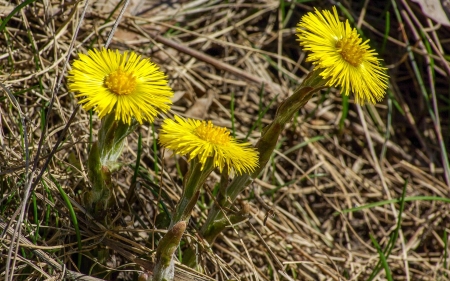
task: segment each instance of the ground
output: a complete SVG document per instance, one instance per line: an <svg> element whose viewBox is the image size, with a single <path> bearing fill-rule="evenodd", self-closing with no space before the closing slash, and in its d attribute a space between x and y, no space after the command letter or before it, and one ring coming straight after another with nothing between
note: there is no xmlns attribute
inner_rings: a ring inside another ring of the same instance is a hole
<svg viewBox="0 0 450 281"><path fill-rule="evenodd" d="M73 60L91 48L104 46L115 23L119 20L109 48L134 51L158 64L167 75L174 94L173 105L167 116L179 115L207 120L234 130L237 138L256 143L263 128L271 122L279 104L290 95L313 68L296 39L295 28L301 17L314 9L332 9L331 1L180 1L130 1L123 17L118 16L123 5L117 1L97 1L88 5L83 19L84 1L25 1L22 6L0 0L0 87L0 145L0 230L0 276L13 280L61 278L63 273L73 277L80 271L86 275L80 279L140 280L151 271L157 243L165 229L164 219L170 215L181 194L182 175L187 165L184 157L172 157L168 151L164 152L156 141L161 119L142 125L129 137L120 160L123 165L113 176L115 206L99 215L116 219L114 228L106 228L80 205L82 191L89 187L86 166L88 151L100 125L97 115L78 107L78 99L67 88L67 73ZM417 4L409 1L394 1L344 1L337 7L342 20L348 19L377 52L389 74L389 87L383 101L374 105L356 105L351 94L347 100L337 89L323 90L314 96L286 127L269 163L228 212L232 214L244 208L250 211L247 219L226 229L211 246L201 238L199 231L214 200L220 175L214 171L203 188L177 255L180 262L187 247L196 248L199 270L192 271L177 263L176 280L328 280L448 280L449 178L449 76L448 47L449 27L429 19ZM78 257L83 257L83 266L78 268ZM94 261L106 252L107 259ZM140 133L143 145L137 146Z"/></svg>

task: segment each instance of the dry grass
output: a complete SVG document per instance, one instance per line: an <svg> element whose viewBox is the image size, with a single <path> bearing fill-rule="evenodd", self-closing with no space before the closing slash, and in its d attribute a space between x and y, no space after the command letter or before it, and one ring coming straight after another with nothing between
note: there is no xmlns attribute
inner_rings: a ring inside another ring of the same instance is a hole
<svg viewBox="0 0 450 281"><path fill-rule="evenodd" d="M376 106L357 107L350 98L348 107L335 89L314 96L286 130L270 164L240 198L233 212L248 204L252 217L222 234L211 248L196 234L204 221L218 175L213 175L194 213L182 244L196 247L204 277L178 266L178 280L244 280L368 280L378 263L386 260L372 280L449 280L447 234L449 227L449 184L443 148L449 149L449 65L442 55L448 52L449 28L436 26L407 1L399 0L395 8L390 1L369 1L344 5L385 61L391 77L389 91L384 101ZM99 1L89 5L78 35L74 38L84 3L37 1L22 9L10 19L0 37L0 80L4 89L1 96L0 167L0 230L0 280L4 278L8 259L9 279L33 280L76 276L78 252L75 228L61 191L65 192L76 214L81 233L83 259L91 259L88 253L108 246L111 255L102 271L111 273L108 278L101 274L97 278L137 280L137 273L151 269L153 250L163 228L159 224L165 207L170 213L180 194L180 178L174 158L166 158L162 167L160 150L154 148L155 135L151 126L141 126L142 142L141 167L134 195L129 190L137 153L137 133L130 136L122 160L126 164L114 177L118 208L104 213L118 220L120 227L106 230L78 205L80 192L88 184L85 167L91 127L89 113L77 108L77 100L58 79L65 76L66 61L93 46L103 46L120 10L109 16L118 1ZM294 35L295 26L302 15L316 7L331 7L325 0L300 3L272 1L198 1L131 1L109 47L123 50L131 49L151 58L168 74L175 96L172 113L213 120L217 124L231 127L233 118L237 136L243 137L250 131L250 141L256 142L261 128L270 121L278 103L288 96L311 68ZM21 205L27 189L32 187L23 222L19 224ZM0 1L1 19L11 11L6 1ZM267 109L261 124L251 131L260 111ZM384 36L387 10L390 17L389 36ZM376 245L391 249L390 254L379 255ZM93 115L92 122L94 137L100 121ZM382 203L339 214L345 210L378 202ZM179 159L179 169L185 169L184 159ZM229 111L232 100L235 106L234 112ZM129 207L123 203L128 196ZM96 280L85 275L84 280ZM15 97L8 97L6 89Z"/></svg>

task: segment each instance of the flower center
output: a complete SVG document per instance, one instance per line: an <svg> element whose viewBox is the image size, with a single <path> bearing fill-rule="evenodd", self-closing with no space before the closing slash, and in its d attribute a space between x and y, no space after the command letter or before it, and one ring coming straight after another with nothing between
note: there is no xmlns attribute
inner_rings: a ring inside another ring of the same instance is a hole
<svg viewBox="0 0 450 281"><path fill-rule="evenodd" d="M200 126L198 126L195 130L196 135L203 140L207 141L211 143L219 145L223 145L229 143L230 139L229 132L226 128L218 127L214 126L211 121L207 123L203 121Z"/></svg>
<svg viewBox="0 0 450 281"><path fill-rule="evenodd" d="M136 78L132 71L128 72L121 69L117 69L117 70L109 74L105 79L104 83L106 87L114 93L118 95L126 95L130 94L135 90L136 86Z"/></svg>
<svg viewBox="0 0 450 281"><path fill-rule="evenodd" d="M360 41L362 40L356 35L352 33L349 37L345 37L339 40L336 44L336 46L343 59L353 66L357 67L362 63L364 54L366 53L366 50L361 48Z"/></svg>

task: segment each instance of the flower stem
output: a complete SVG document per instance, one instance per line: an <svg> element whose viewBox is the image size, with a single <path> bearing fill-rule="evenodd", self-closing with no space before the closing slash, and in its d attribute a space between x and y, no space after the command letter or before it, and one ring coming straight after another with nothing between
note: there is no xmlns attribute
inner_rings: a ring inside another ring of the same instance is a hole
<svg viewBox="0 0 450 281"><path fill-rule="evenodd" d="M189 169L185 176L183 184L183 193L175 209L168 232L164 236L158 244L156 256L156 263L154 271L153 281L168 281L173 280L174 263L173 260L173 253L176 249L184 232L186 225L197 202L199 191L214 168L213 159L211 158L207 160L202 169L202 163L200 163L196 157L190 163ZM179 227L183 224L184 228Z"/></svg>
<svg viewBox="0 0 450 281"><path fill-rule="evenodd" d="M114 201L111 195L112 191L111 173L122 165L118 160L121 154L127 137L131 132L135 130L137 123L135 122L131 125L125 124L119 120L115 120L115 113L111 112L103 118L98 135L98 141L94 142L89 153L87 165L88 167L88 172L91 188L85 191L83 197L83 203L86 209L90 211L97 219L104 219L105 224L109 226L108 217L104 212L113 205Z"/></svg>
<svg viewBox="0 0 450 281"><path fill-rule="evenodd" d="M189 169L185 176L183 184L183 193L177 205L174 213L172 216L171 223L169 229L177 223L181 221L188 221L191 215L191 213L197 201L199 195L199 191L205 182L207 178L212 171L214 167L213 166L212 159L208 159L204 166L202 170L202 164L195 158L191 160Z"/></svg>
<svg viewBox="0 0 450 281"><path fill-rule="evenodd" d="M112 186L111 181L111 175L110 171L107 167L102 165L100 158L100 150L98 142L94 142L91 148L88 158L88 172L90 183L92 187L84 193L83 199L83 203L86 209L90 211L93 214L99 215L98 218L104 217L104 211L108 209L110 205L110 195Z"/></svg>
<svg viewBox="0 0 450 281"><path fill-rule="evenodd" d="M186 228L186 222L180 221L170 228L170 229L159 242L156 252L156 262L153 273L153 277L147 280L160 281L169 281L173 280L174 276L174 264L173 255L179 244L183 234Z"/></svg>
<svg viewBox="0 0 450 281"><path fill-rule="evenodd" d="M327 80L322 79L319 71L312 71L305 79L300 86L296 89L292 95L282 102L278 108L274 119L263 131L261 137L256 145L259 155L259 167L251 174L245 174L236 176L228 186L228 187L220 189L217 199L218 205L213 205L204 224L201 229L204 238L209 244L213 243L218 234L222 232L228 224L224 223L224 214L222 210L228 209L233 203L238 195L251 183L253 178L257 177L262 171L269 160L277 143L278 139L286 124L290 121L294 114L308 102L314 93L324 88ZM182 260L187 264L191 266L196 265L193 261L193 255L189 255Z"/></svg>

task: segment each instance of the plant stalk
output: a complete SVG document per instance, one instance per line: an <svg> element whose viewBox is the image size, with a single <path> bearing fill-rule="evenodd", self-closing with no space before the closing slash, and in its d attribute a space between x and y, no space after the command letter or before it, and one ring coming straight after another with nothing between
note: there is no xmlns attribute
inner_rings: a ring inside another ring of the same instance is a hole
<svg viewBox="0 0 450 281"><path fill-rule="evenodd" d="M237 197L261 172L269 160L277 144L278 138L286 125L292 118L296 112L304 106L309 101L313 94L325 87L327 81L320 76L320 71L312 71L305 79L299 87L295 90L293 94L281 103L278 108L274 119L268 126L263 129L262 134L256 145L259 155L259 167L251 174L244 174L236 176L226 188L221 188L216 200L218 204L213 205L204 224L201 229L202 237L211 245L216 238L225 228L228 224L224 222L224 215L223 210L227 210L234 202ZM183 261L189 266L195 266L195 258L192 250L190 253L184 257Z"/></svg>

